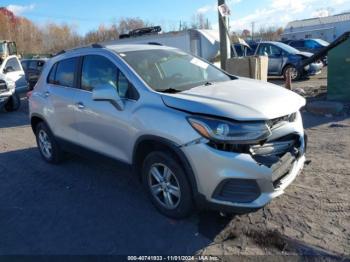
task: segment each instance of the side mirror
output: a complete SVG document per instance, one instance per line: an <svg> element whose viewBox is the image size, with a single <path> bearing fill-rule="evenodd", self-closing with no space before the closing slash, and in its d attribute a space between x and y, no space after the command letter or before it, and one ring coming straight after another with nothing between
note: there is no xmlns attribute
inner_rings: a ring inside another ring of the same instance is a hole
<svg viewBox="0 0 350 262"><path fill-rule="evenodd" d="M119 96L116 90L113 86L113 85L106 83L107 84L102 84L95 87L92 92L92 96L93 100L98 101L107 101L113 104L117 109L121 111L124 110L124 103L120 97Z"/></svg>
<svg viewBox="0 0 350 262"><path fill-rule="evenodd" d="M11 66L7 66L9 67L6 67L3 71L5 74L11 72L15 71L13 67Z"/></svg>
<svg viewBox="0 0 350 262"><path fill-rule="evenodd" d="M6 90L7 89L7 85L5 81L4 80L0 80L0 90Z"/></svg>

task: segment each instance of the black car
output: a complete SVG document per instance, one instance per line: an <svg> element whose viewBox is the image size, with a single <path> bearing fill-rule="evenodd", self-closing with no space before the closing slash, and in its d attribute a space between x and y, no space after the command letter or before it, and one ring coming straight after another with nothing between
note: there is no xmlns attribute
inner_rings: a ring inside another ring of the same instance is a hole
<svg viewBox="0 0 350 262"><path fill-rule="evenodd" d="M47 60L46 58L42 58L38 59L25 59L21 60L21 62L23 69L25 73L26 79L28 83L29 87L27 88L30 90L32 90L38 79L45 64Z"/></svg>
<svg viewBox="0 0 350 262"><path fill-rule="evenodd" d="M329 44L328 42L321 39L305 39L301 40L288 40L283 42L301 51L313 53L314 54L323 49L323 48L328 46ZM327 64L327 57L324 57L322 60L325 65Z"/></svg>

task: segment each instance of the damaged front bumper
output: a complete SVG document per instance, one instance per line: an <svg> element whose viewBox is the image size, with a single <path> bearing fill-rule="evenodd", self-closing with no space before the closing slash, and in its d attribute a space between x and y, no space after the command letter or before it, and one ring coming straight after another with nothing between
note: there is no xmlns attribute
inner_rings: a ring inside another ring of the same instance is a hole
<svg viewBox="0 0 350 262"><path fill-rule="evenodd" d="M249 147L249 153L242 153L230 152L227 148L223 149L214 148L207 143L199 143L182 147L182 149L188 158L196 177L200 205L208 206L212 209L217 209L228 212L251 212L264 206L274 198L284 193L285 188L289 186L298 175L302 169L305 161L306 139L302 125L300 114L298 112L298 119L293 123L287 123L273 130L272 138L263 145L257 145Z"/></svg>
<svg viewBox="0 0 350 262"><path fill-rule="evenodd" d="M320 74L324 66L323 62L322 61L318 61L318 62L311 63L308 67L306 71L306 75L308 76L312 76L315 75Z"/></svg>

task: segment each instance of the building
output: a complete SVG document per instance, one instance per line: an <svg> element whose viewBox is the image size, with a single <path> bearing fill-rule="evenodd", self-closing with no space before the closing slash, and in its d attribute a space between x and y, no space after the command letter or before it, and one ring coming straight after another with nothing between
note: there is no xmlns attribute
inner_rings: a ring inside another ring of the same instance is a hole
<svg viewBox="0 0 350 262"><path fill-rule="evenodd" d="M282 36L282 40L296 40L310 38L319 38L331 42L333 41L345 32L350 30L350 12L324 17L314 18L289 22Z"/></svg>

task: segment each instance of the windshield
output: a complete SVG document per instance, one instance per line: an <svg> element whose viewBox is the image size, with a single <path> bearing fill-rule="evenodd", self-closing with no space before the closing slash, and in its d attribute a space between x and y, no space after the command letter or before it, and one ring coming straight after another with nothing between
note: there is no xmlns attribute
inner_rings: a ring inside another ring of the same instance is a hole
<svg viewBox="0 0 350 262"><path fill-rule="evenodd" d="M213 82L229 81L231 78L220 70L206 62L190 55L175 49L174 50L157 49L153 50L130 51L124 53L120 53L121 57L130 65L147 84L153 89L160 92L178 92L188 90L194 87L202 85L209 85Z"/></svg>
<svg viewBox="0 0 350 262"><path fill-rule="evenodd" d="M329 43L328 42L321 39L316 39L314 40L322 46L325 47L329 45Z"/></svg>
<svg viewBox="0 0 350 262"><path fill-rule="evenodd" d="M274 44L282 49L287 52L291 54L296 54L300 53L300 51L286 44L279 42L274 42Z"/></svg>

